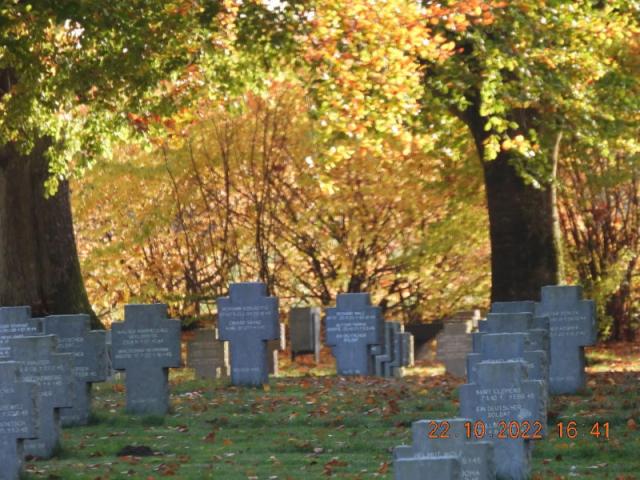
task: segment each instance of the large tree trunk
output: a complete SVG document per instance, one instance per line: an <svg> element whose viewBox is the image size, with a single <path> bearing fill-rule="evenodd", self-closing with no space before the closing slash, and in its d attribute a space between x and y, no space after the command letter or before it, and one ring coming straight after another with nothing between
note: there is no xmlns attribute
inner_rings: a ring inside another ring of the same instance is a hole
<svg viewBox="0 0 640 480"><path fill-rule="evenodd" d="M11 145L0 147L0 306L31 305L34 315L86 313L91 314L94 327L99 325L89 303L81 274L75 241L69 195L69 185L63 181L56 195L50 198L45 198L44 183L48 175L47 162L43 155L44 148L43 143L28 156L21 156Z"/></svg>
<svg viewBox="0 0 640 480"><path fill-rule="evenodd" d="M465 111L455 112L468 127L473 137L477 152L483 165L490 229L492 279L491 301L539 300L541 286L559 284L561 272L560 236L556 205L555 186L549 185L537 188L526 183L514 166L512 152L508 150L501 150L494 160L485 160L485 143L489 133L485 130L486 120L480 113L480 95L470 96L470 105ZM511 113L519 125L533 125L534 112L523 110ZM558 136L553 158L556 164L561 136Z"/></svg>
<svg viewBox="0 0 640 480"><path fill-rule="evenodd" d="M559 282L560 261L557 226L555 222L555 198L553 187L539 188L527 185L510 162L508 152L501 152L495 160L483 162L490 227L492 277L491 301L530 300L539 300L541 286L552 285Z"/></svg>

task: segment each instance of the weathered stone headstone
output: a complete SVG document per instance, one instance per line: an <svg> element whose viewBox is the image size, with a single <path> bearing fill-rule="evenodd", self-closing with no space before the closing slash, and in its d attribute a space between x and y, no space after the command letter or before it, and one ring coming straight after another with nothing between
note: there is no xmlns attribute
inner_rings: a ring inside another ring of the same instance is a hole
<svg viewBox="0 0 640 480"><path fill-rule="evenodd" d="M181 367L180 321L167 318L167 306L163 304L153 304L149 305L125 305L125 321L112 324L112 353L113 369L126 371L127 411L136 414L150 414L165 415L169 409L169 396L168 369Z"/></svg>
<svg viewBox="0 0 640 480"><path fill-rule="evenodd" d="M38 413L37 406L38 389L35 383L22 381L19 371L17 362L0 362L0 480L19 480L22 468L24 453L24 440L37 438Z"/></svg>
<svg viewBox="0 0 640 480"><path fill-rule="evenodd" d="M387 322L387 323L396 323L398 326L393 328L391 347L389 354L391 360L386 364L382 373L387 377L401 378L404 374L405 368L409 366L409 363L403 364L403 358L409 361L413 354L403 355L403 347L409 347L403 342L410 339L404 332L404 325L398 322Z"/></svg>
<svg viewBox="0 0 640 480"><path fill-rule="evenodd" d="M399 458L394 461L394 480L427 480L431 479L446 480L463 480L462 473L461 462L457 457L447 456L439 456L437 457L419 457Z"/></svg>
<svg viewBox="0 0 640 480"><path fill-rule="evenodd" d="M542 329L549 330L548 319L535 317L535 307L536 303L533 301L507 301L505 302L494 302L491 306L491 314L506 314L531 313L534 319L532 320L527 320L527 330L536 329ZM512 328L502 328L501 331L493 331L490 333L506 333L510 332L514 333L519 330ZM486 332L486 322L482 321L478 323L478 332ZM474 338L474 352L478 351L476 344L476 334L473 334ZM544 340L547 345L543 350L549 350L549 339Z"/></svg>
<svg viewBox="0 0 640 480"><path fill-rule="evenodd" d="M530 350L541 350L547 352L547 363L550 363L550 347L549 318L542 316L536 316L532 313L525 312L507 313L492 313L488 314L486 320L479 322L478 327L479 331L472 334L473 340L473 351L480 354L480 340L482 336L487 333L493 334L504 333L529 333Z"/></svg>
<svg viewBox="0 0 640 480"><path fill-rule="evenodd" d="M401 378L404 374L405 367L413 366L413 336L409 333L404 332L404 326L399 322L393 322L384 322L384 340L382 344L373 346L371 350L374 357L374 371L377 376Z"/></svg>
<svg viewBox="0 0 640 480"><path fill-rule="evenodd" d="M108 365L106 341L106 330L90 330L90 317L86 315L57 315L47 317L42 320L44 333L57 335L58 339L57 349L58 353L71 353L74 358L74 365L73 374L75 381L75 394L72 408L62 409L60 413L62 426L68 426L87 425L89 420L91 401L91 383L103 382L107 379L108 371Z"/></svg>
<svg viewBox="0 0 640 480"><path fill-rule="evenodd" d="M532 350L542 350L547 352L550 359L550 346L549 321L548 317L540 316L536 316L532 313L527 312L505 313L492 313L488 314L486 320L479 322L478 327L478 332L473 333L474 344L473 342L474 352L479 352L479 341L483 334L512 333L528 333L530 345Z"/></svg>
<svg viewBox="0 0 640 480"><path fill-rule="evenodd" d="M371 305L370 295L365 293L338 294L336 307L326 309L326 343L332 347L332 352L336 360L337 371L338 375L372 375L374 371L373 353L377 350L371 348L377 345L381 345L384 340L384 324L380 308Z"/></svg>
<svg viewBox="0 0 640 480"><path fill-rule="evenodd" d="M436 337L437 343L436 358L444 364L447 372L459 377L465 377L466 373L466 355L472 351L472 339L471 332L477 322L479 315L469 312L462 312L445 321L443 331Z"/></svg>
<svg viewBox="0 0 640 480"><path fill-rule="evenodd" d="M268 371L270 375L278 375L279 371L278 367L279 365L279 352L286 350L286 327L284 323L279 323L279 338L275 340L269 340L267 343L267 347L268 353L267 357L268 361Z"/></svg>
<svg viewBox="0 0 640 480"><path fill-rule="evenodd" d="M217 329L198 329L193 331L193 338L187 342L187 367L194 369L196 378L209 379L227 378L229 375L229 360L228 343L220 340L219 341Z"/></svg>
<svg viewBox="0 0 640 480"><path fill-rule="evenodd" d="M473 384L476 380L476 368L477 364L483 361L496 361L519 360L527 362L530 366L527 371L529 379L548 381L548 357L546 352L533 345L529 333L523 332L517 333L484 333L480 338L480 351L477 353L470 353L467 358L468 362L468 382Z"/></svg>
<svg viewBox="0 0 640 480"><path fill-rule="evenodd" d="M51 458L55 453L59 445L60 437L60 409L67 408L73 406L74 388L73 370L74 366L73 354L64 353L56 353L57 341L55 334L29 337L17 337L9 340L10 357L17 362L20 378L25 381L35 383L38 388L37 402L38 418L38 435L37 439L26 440L24 446L25 454L44 459Z"/></svg>
<svg viewBox="0 0 640 480"><path fill-rule="evenodd" d="M27 306L23 307L0 307L0 360L9 360L10 356L9 339L24 336L33 336L42 334L42 324L40 319L35 319L31 317L31 308Z"/></svg>
<svg viewBox="0 0 640 480"><path fill-rule="evenodd" d="M112 331L107 329L105 343L106 341L107 361L108 365L107 369L108 373L107 382L114 383L118 383L123 381L124 376L123 372L115 370L113 367L113 362L112 339Z"/></svg>
<svg viewBox="0 0 640 480"><path fill-rule="evenodd" d="M218 312L218 326L221 339L230 343L231 378L233 385L241 385L258 386L268 382L268 355L267 341L279 339L280 327L278 320L278 298L266 296L266 285L262 283L247 282L230 284L230 297L217 298Z"/></svg>
<svg viewBox="0 0 640 480"><path fill-rule="evenodd" d="M595 345L597 338L597 329L595 303L591 300L582 300L582 288L578 286L546 286L542 288L541 302L536 305L536 315L549 317L550 327L550 382L549 386L551 394L574 394L585 387L585 365L584 346Z"/></svg>
<svg viewBox="0 0 640 480"><path fill-rule="evenodd" d="M316 363L320 363L321 338L321 310L317 307L295 307L290 310L289 319L289 332L292 361L297 355L306 354L313 354Z"/></svg>
<svg viewBox="0 0 640 480"><path fill-rule="evenodd" d="M540 380L544 382L542 400L546 402L548 398L548 380L549 376L548 353L531 344L530 333L491 333L483 334L480 339L480 351L476 353L470 353L467 357L467 383L477 383L477 366L484 361L502 361L519 360L527 363L527 379L532 380ZM545 403L544 416L541 420L542 425L546 426L546 405Z"/></svg>
<svg viewBox="0 0 640 480"><path fill-rule="evenodd" d="M465 480L495 480L495 471L493 445L490 441L477 440L467 433L474 432L471 419L459 418L437 420L422 420L412 423L412 445L396 447L394 451L394 467L396 480L419 480L425 478L441 478L431 476L431 470L423 465L417 476L407 469L416 469L416 465L411 465L411 460L418 461L427 458L433 458L452 457L458 459L461 468L460 477Z"/></svg>
<svg viewBox="0 0 640 480"><path fill-rule="evenodd" d="M371 347L371 352L373 356L374 368L374 373L376 376L387 377L391 377L391 363L394 359L394 350L395 342L394 342L396 335L400 333L403 325L398 322L385 321L383 324L384 328L384 333L383 342L379 345L375 345Z"/></svg>
<svg viewBox="0 0 640 480"><path fill-rule="evenodd" d="M522 361L513 361L501 362L485 361L477 365L477 382L460 386L460 408L461 416L469 419L483 431L483 438L494 443L494 460L498 479L524 480L529 478L532 447L531 440L542 426L542 420L546 414L546 403L543 397L544 381L527 379L527 364Z"/></svg>

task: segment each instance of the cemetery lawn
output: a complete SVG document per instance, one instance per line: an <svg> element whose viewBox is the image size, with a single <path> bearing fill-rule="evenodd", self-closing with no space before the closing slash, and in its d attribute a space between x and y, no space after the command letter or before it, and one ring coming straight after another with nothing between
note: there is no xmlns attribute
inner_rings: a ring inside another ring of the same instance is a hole
<svg viewBox="0 0 640 480"><path fill-rule="evenodd" d="M462 382L446 375L422 376L433 369L417 368L405 379L356 378L344 379L332 375L286 376L271 379L270 386L263 389L246 389L231 387L224 381L210 382L192 380L183 372L172 376L172 397L173 413L165 417L134 417L124 413L125 396L122 384L99 384L95 387L93 423L89 426L64 430L64 444L58 459L27 462L25 479L158 479L171 476L182 479L259 479L392 478L391 450L394 446L410 442L411 421L427 418L447 418L457 414L457 387ZM623 480L640 479L640 432L637 427L640 417L640 352L633 350L637 363L623 362L603 349L593 349L589 356L588 389L580 395L552 398L549 416L550 438L538 443L534 451L534 479L565 479L582 478ZM577 421L576 439L558 438L556 423ZM609 423L609 440L589 435L595 422Z"/></svg>

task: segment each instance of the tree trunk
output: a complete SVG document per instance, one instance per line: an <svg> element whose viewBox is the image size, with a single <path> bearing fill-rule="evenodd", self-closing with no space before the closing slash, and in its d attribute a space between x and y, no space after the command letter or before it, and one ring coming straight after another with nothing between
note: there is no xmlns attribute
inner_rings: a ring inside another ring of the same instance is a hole
<svg viewBox="0 0 640 480"><path fill-rule="evenodd" d="M633 257L628 264L623 280L618 290L610 296L606 304L605 309L606 314L612 318L613 323L612 325L611 340L622 341L631 341L635 340L635 333L631 319L631 309L629 303L631 298L633 275L639 257Z"/></svg>
<svg viewBox="0 0 640 480"><path fill-rule="evenodd" d="M539 300L541 286L558 284L560 264L558 250L557 230L554 213L555 208L553 187L537 188L526 184L509 161L509 152L501 152L495 160L483 162L490 227L492 278L491 301L532 300Z"/></svg>
<svg viewBox="0 0 640 480"><path fill-rule="evenodd" d="M537 188L527 184L512 164L512 151L501 150L494 160L485 160L485 143L487 139L486 120L480 113L480 94L470 96L470 106L464 111L453 111L468 127L473 137L477 153L483 165L490 232L492 278L491 301L539 300L542 286L559 284L562 266L559 228L556 203L555 186L548 185ZM522 110L512 112L513 120L522 125L534 125L535 112ZM561 136L558 136L553 154L554 172L556 163Z"/></svg>
<svg viewBox="0 0 640 480"><path fill-rule="evenodd" d="M87 313L91 315L93 327L98 327L99 323L89 303L81 274L75 241L70 203L68 182L62 182L56 196L45 198L44 183L48 175L47 162L43 154L45 141L41 143L29 156L21 156L10 144L0 148L0 306L30 305L34 315Z"/></svg>

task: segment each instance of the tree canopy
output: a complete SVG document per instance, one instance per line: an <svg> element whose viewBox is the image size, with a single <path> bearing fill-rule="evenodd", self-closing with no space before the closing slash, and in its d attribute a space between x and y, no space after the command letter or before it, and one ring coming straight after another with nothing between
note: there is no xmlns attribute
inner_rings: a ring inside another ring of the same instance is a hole
<svg viewBox="0 0 640 480"><path fill-rule="evenodd" d="M518 152L519 171L529 181L537 184L551 182L553 174L553 154L557 147L575 150L580 147L586 156L603 155L613 158L620 147L630 151L638 151L637 135L640 105L640 81L637 61L639 24L637 2L622 1L608 2L521 1L507 2L494 12L494 21L479 27L471 26L462 31L445 27L441 33L455 43L458 54L441 63L429 62L424 78L427 93L426 105L433 106L439 103L477 129L476 135L483 160L494 160L500 151L511 150Z"/></svg>
<svg viewBox="0 0 640 480"><path fill-rule="evenodd" d="M638 167L640 7L636 1L581 2L517 0L510 2L483 0L416 3L406 0L217 1L143 0L103 3L71 1L53 2L5 2L0 10L0 142L29 153L41 138L47 140L51 193L62 179L96 168L81 184L80 224L105 236L91 238L79 227L87 277L93 290L111 290L106 306L151 289L167 289L174 298L194 298L244 274L264 279L272 288L325 302L339 290L368 288L378 292L377 299L408 311L466 304L456 292L467 289L476 300L486 288L486 230L482 226L483 168L498 160L516 168L530 192L558 186L569 275L589 286L606 285L608 277L635 279L635 261L630 276L619 275L633 223L620 214L604 222L591 212L604 196L626 213L638 196L633 187ZM146 276L132 289L127 274L108 274L96 264L106 248L114 254L125 245L134 249L129 273ZM627 233L601 236L597 247L583 233L605 225ZM429 302L431 282L447 293L441 306ZM109 190L111 216L96 203ZM471 270L459 281L450 279L463 268ZM621 286L619 282L604 289L613 295ZM460 258L479 259L473 269ZM100 284L100 277L110 278L119 285ZM113 184L120 175L132 185ZM176 261L184 278L174 279ZM596 250L600 261L584 260ZM614 255L607 242L620 244Z"/></svg>
<svg viewBox="0 0 640 480"><path fill-rule="evenodd" d="M211 95L233 89L241 83L247 83L256 67L248 59L256 47L248 48L244 63L236 53L240 28L249 24L247 20L239 21L240 4L233 1L209 2L136 0L129 2L87 2L67 0L58 2L5 2L0 11L0 71L2 75L2 95L0 99L0 144L13 143L27 154L38 139L45 137L49 140L48 154L51 172L50 189L54 191L58 180L80 171L97 160L110 155L113 144L136 140L134 133L144 133L153 138L154 129L169 130L194 102L194 94Z"/></svg>

